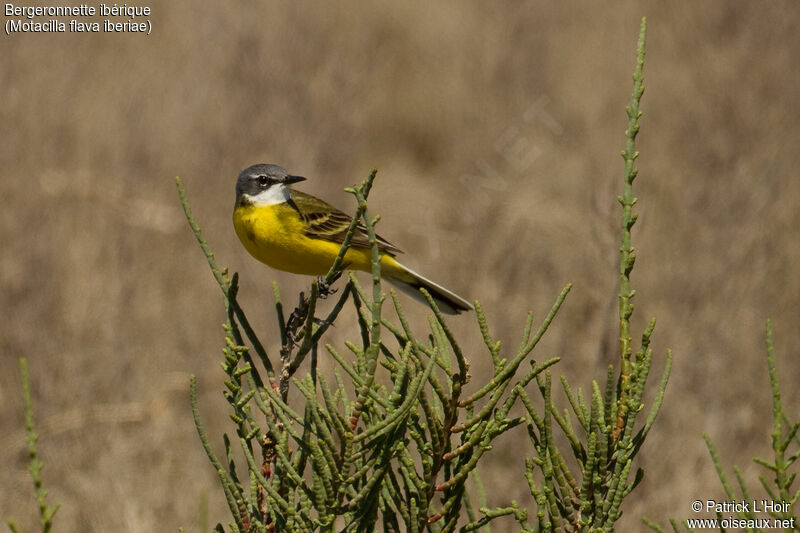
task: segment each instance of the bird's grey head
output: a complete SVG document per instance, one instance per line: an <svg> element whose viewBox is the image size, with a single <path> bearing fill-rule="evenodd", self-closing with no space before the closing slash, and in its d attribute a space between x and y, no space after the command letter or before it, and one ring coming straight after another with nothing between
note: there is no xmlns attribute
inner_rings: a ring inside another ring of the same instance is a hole
<svg viewBox="0 0 800 533"><path fill-rule="evenodd" d="M277 165L269 164L258 164L249 167L240 173L236 185L236 204L239 205L243 202L261 205L279 204L287 201L291 195L290 185L305 180L304 177L291 175L283 168Z"/></svg>

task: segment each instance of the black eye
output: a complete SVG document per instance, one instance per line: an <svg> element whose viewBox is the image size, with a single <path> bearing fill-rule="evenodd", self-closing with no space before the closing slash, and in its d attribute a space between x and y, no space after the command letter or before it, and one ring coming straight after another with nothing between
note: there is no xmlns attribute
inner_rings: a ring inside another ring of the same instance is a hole
<svg viewBox="0 0 800 533"><path fill-rule="evenodd" d="M267 186L269 184L269 180L267 176L263 175L259 175L256 179L259 185L263 187Z"/></svg>

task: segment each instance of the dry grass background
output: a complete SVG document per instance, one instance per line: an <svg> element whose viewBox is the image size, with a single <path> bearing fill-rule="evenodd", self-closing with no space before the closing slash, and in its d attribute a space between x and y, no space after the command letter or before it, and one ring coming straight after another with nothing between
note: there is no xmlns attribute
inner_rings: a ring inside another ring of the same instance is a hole
<svg viewBox="0 0 800 533"><path fill-rule="evenodd" d="M640 458L646 480L627 501L620 531L641 531L640 516L686 518L693 499L724 499L700 435L706 430L719 445L724 462L740 464L753 484L758 471L749 458L769 454L770 401L764 352L764 319L773 317L786 403L796 418L800 304L800 175L800 68L796 2L621 3L611 7L581 3L390 2L204 4L183 0L153 4L153 35L16 35L4 38L0 57L2 209L0 213L0 295L4 310L0 328L0 512L32 525L36 512L26 468L17 357L28 356L50 500L62 502L55 531L174 531L181 525L195 531L202 494L208 494L211 523L226 519L224 501L192 426L187 397L188 373L199 374L202 406L211 433L229 429L219 386L223 312L220 295L179 209L173 176L182 175L198 219L220 263L242 273L242 301L276 353L269 283L277 278L288 300L308 281L268 270L250 258L236 240L229 220L237 171L255 162L275 162L311 179L302 188L349 210L353 201L341 189L363 179L374 165L380 169L370 206L384 217L379 230L407 251L408 264L485 305L495 335L514 349L528 308L541 319L566 281L576 285L535 357L563 356L555 372L586 388L616 361L614 346L621 158L639 18L648 15L649 30L637 208L636 331L656 315L656 373L660 373L666 348L674 349L675 363L662 414ZM523 432L515 432L490 453L483 474L497 505L513 497L528 506L521 456L530 452ZM473 316L453 321L470 352L476 382L487 368ZM353 332L340 326L331 341L339 344Z"/></svg>

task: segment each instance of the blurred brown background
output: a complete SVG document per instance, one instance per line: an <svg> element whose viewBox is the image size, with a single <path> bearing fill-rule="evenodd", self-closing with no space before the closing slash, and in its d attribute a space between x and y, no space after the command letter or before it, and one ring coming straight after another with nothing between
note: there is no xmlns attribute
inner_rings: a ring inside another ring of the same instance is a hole
<svg viewBox="0 0 800 533"><path fill-rule="evenodd" d="M242 301L273 355L277 352L270 283L277 279L290 302L309 280L269 270L248 256L234 235L230 220L236 174L251 163L274 162L311 179L300 187L350 211L353 199L341 190L380 168L370 207L384 216L379 231L405 250L407 264L485 306L494 335L515 350L528 308L541 320L566 282L575 286L534 358L563 357L554 372L587 389L615 363L618 224L626 117L640 16L649 16L648 46L637 194L640 219L634 230L637 339L650 316L657 316L653 389L663 368L665 350L674 349L675 363L663 410L638 463L647 472L643 483L626 501L620 531L641 531L640 517L687 519L692 499L725 499L700 436L706 430L718 445L725 465L739 464L755 488L760 470L750 458L769 455L770 403L764 345L764 321L772 316L786 407L797 417L800 334L800 210L800 105L800 41L796 36L797 2L721 1L679 5L627 2L610 7L574 2L346 2L338 4L265 2L203 4L183 0L152 5L153 34L23 34L4 36L0 58L2 210L0 214L0 295L4 310L0 328L0 512L30 526L36 514L26 462L17 358L29 358L46 487L61 505L56 531L194 531L205 492L212 524L227 519L224 499L194 431L188 404L188 374L199 375L203 414L212 435L230 430L221 391L222 298L180 210L173 177L182 176L197 218L220 264L241 273ZM523 475L523 456L532 453L522 430L501 439L482 470L496 506L515 498L532 509ZM452 320L472 361L476 384L488 369L473 314ZM341 325L329 340L338 345L355 334Z"/></svg>

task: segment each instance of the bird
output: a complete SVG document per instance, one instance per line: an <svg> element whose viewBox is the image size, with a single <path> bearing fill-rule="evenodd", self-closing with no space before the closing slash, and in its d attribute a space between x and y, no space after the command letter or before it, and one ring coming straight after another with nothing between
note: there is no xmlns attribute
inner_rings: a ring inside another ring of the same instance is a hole
<svg viewBox="0 0 800 533"><path fill-rule="evenodd" d="M290 174L283 167L272 164L255 164L241 171L236 182L236 199L233 214L233 223L236 234L246 250L257 260L275 269L301 275L324 276L335 261L352 220L350 216L321 199L291 188L294 184L305 181L305 177ZM474 309L471 303L443 286L428 279L399 262L395 257L402 251L381 236L375 236L380 256L381 277L415 299L425 302L419 289L425 288L443 313L456 314ZM371 251L366 227L360 222L356 227L342 264L347 269L371 272Z"/></svg>

